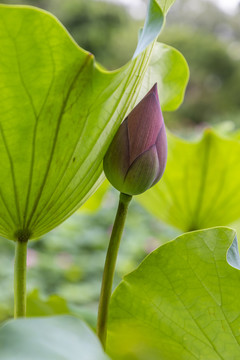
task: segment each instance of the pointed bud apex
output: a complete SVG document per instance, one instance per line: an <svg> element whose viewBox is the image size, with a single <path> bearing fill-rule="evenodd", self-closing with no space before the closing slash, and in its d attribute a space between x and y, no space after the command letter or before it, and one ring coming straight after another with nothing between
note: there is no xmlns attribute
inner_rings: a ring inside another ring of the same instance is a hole
<svg viewBox="0 0 240 360"><path fill-rule="evenodd" d="M159 102L157 90L157 83L153 87L127 117L122 123L113 140L104 158L103 163L105 174L112 185L118 190L123 193L131 195L141 194L158 182L162 176L165 169L167 157L167 142L165 126Z"/></svg>

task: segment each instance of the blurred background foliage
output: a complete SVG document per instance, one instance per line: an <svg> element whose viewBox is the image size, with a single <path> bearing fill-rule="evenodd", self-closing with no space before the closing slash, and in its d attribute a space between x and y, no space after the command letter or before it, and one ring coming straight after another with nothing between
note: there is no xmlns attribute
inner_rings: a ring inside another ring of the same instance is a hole
<svg viewBox="0 0 240 360"><path fill-rule="evenodd" d="M167 126L173 131L186 136L208 126L219 126L227 132L240 127L240 10L232 14L225 13L212 3L202 0L177 0L169 13L165 28L158 40L175 47L182 52L188 62L191 75L184 102L177 112L164 114ZM117 204L117 192L110 190L105 194L100 192L101 201L96 196L96 203L90 199L89 205L39 241L30 242L28 257L28 270L29 314L34 314L75 311L81 315L86 306L90 317L95 318L105 254ZM93 53L98 61L105 67L112 70L124 65L131 57L137 42L138 30L143 24L144 10L147 1L142 0L139 14L131 7L109 2L90 0L6 0L0 2L6 4L24 4L38 6L51 12L59 18L80 46ZM116 275L115 284L119 282L122 276L136 267L145 255L161 244L177 235L177 231L160 223L134 201L131 205L124 238L121 246ZM12 289L13 277L14 243L0 238L0 321L12 315L13 294ZM46 301L46 297L57 293L59 297L52 297ZM97 203L102 202L101 208L96 211Z"/></svg>

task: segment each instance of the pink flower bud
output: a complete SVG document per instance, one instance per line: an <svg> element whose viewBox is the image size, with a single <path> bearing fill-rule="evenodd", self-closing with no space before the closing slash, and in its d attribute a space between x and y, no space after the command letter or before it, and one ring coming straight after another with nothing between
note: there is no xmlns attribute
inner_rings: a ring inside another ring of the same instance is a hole
<svg viewBox="0 0 240 360"><path fill-rule="evenodd" d="M163 174L165 169L167 157L167 143L166 132L157 92L157 83L153 87L140 102L131 112L123 122L119 128L109 147L103 161L103 165L106 176L112 185L118 190L123 193L131 195L141 194L154 185L159 181Z"/></svg>

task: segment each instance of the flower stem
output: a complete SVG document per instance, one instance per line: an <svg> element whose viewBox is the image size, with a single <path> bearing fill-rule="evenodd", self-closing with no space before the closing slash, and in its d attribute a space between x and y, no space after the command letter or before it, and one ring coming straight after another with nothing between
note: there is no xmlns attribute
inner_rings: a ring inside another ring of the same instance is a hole
<svg viewBox="0 0 240 360"><path fill-rule="evenodd" d="M15 253L14 276L14 318L22 317L26 317L26 279L27 257L27 241L21 241L17 240L15 247Z"/></svg>
<svg viewBox="0 0 240 360"><path fill-rule="evenodd" d="M114 274L118 252L119 247L123 231L128 208L128 206L132 198L132 196L126 194L120 193L119 203L117 212L110 240L106 257L103 275L98 314L97 334L104 348L106 347L107 327L108 311L112 288Z"/></svg>

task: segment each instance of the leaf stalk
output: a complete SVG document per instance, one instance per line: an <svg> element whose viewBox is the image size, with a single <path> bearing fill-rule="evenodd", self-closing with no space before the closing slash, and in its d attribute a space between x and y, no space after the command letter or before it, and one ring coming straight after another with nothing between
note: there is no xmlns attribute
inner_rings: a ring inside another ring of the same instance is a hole
<svg viewBox="0 0 240 360"><path fill-rule="evenodd" d="M129 204L132 198L132 196L126 194L120 193L119 203L110 240L106 257L105 262L102 283L98 312L97 333L100 340L105 350L106 345L107 331L107 325L109 306L115 269L119 247L123 231L128 209Z"/></svg>
<svg viewBox="0 0 240 360"><path fill-rule="evenodd" d="M26 315L26 283L27 261L27 247L28 241L21 241L18 239L15 246L15 252L14 275L14 318L25 317Z"/></svg>

